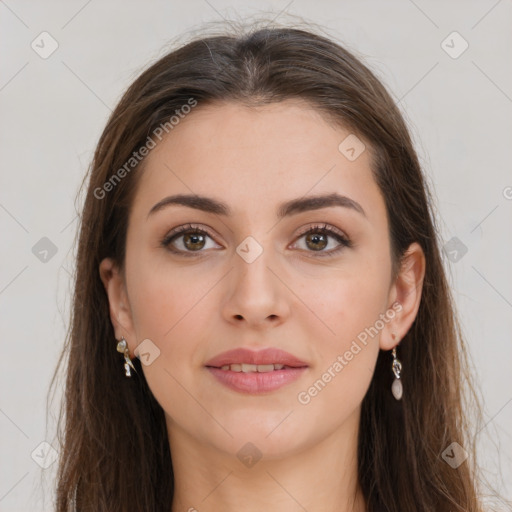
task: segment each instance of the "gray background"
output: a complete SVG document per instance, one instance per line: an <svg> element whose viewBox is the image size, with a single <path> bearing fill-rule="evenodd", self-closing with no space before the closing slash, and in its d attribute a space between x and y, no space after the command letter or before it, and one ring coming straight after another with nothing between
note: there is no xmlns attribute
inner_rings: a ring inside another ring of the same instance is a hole
<svg viewBox="0 0 512 512"><path fill-rule="evenodd" d="M167 51L170 41L208 22L246 18L264 10L281 23L296 22L295 15L325 27L326 33L357 52L391 90L408 121L424 167L434 188L443 238L448 247L445 260L485 407L485 423L477 428L482 434L479 456L489 478L509 500L512 495L512 347L510 336L512 328L512 174L510 170L512 139L512 4L505 0L459 1L291 1L259 2L257 8L250 1L192 0L186 2L98 1L37 2L0 0L0 93L1 122L0 221L1 233L0 298L2 356L0 360L0 511L51 510L51 487L56 467L48 445L54 438L55 404L46 430L46 393L63 342L69 314L75 231L78 226L74 199L108 115L126 88L141 70ZM46 30L59 46L47 59L39 55L52 49L49 36L39 36ZM464 40L470 45L459 57L452 57L463 49ZM456 30L463 39L449 35Z"/></svg>

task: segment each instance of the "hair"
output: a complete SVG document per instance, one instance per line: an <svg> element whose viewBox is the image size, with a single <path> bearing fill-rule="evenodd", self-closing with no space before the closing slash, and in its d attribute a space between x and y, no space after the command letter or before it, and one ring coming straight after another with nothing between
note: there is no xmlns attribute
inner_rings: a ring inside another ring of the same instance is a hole
<svg viewBox="0 0 512 512"><path fill-rule="evenodd" d="M394 277L411 242L418 242L427 258L421 300L415 321L399 345L404 393L399 403L390 394L392 378L390 354L380 350L371 384L362 402L358 441L358 478L369 512L481 511L476 474L475 439L469 433L466 400L478 406L467 368L467 354L442 261L432 198L403 116L382 83L355 55L330 38L306 29L270 25L196 38L162 56L138 76L118 102L99 140L88 176L88 184L79 228L71 319L58 368L67 356L65 393L59 419L60 454L56 487L56 511L170 511L173 495L173 469L164 414L148 386L138 359L133 360L138 374L127 380L122 370L122 359L115 349L115 335L109 315L108 298L99 274L99 262L110 256L123 270L128 218L145 158L128 170L126 164L161 126L169 126L169 119L194 99L198 107L233 102L251 107L295 99L304 101L335 126L348 128L371 147L371 169L386 204ZM441 458L442 452L455 441L473 455L455 470ZM112 181L117 170L119 179Z"/></svg>

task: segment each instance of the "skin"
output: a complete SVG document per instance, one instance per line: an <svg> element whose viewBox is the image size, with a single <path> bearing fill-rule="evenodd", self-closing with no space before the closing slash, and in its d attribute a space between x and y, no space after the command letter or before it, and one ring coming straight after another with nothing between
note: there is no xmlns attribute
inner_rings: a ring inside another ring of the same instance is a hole
<svg viewBox="0 0 512 512"><path fill-rule="evenodd" d="M364 511L366 506L357 482L357 437L361 403L371 381L379 350L391 350L407 332L417 315L426 262L419 244L412 244L397 279L392 281L388 224L384 200L371 174L369 145L355 161L349 161L337 148L350 131L330 125L319 113L296 99L255 108L229 103L195 108L148 156L130 214L125 266L122 272L109 257L100 263L100 274L108 294L111 317L117 339L126 338L132 359L140 342L147 339L161 352L150 364L142 366L148 384L165 413L175 475L175 496L171 511L264 511ZM203 365L213 356L236 347L255 349L277 347L295 355L310 366L299 379L265 395L247 395L232 390L219 383ZM299 403L297 394L309 388L347 350L362 331L373 324L397 301L402 309L378 332L308 404ZM362 205L366 216L350 208L333 206L295 214L277 221L276 208L286 200L334 192L347 196ZM148 216L149 210L164 197L180 193L205 195L227 203L234 215L226 217L175 204ZM171 230L190 222L211 232L198 254L182 235L173 241L176 248L193 254L189 257L172 253L160 243ZM340 243L328 234L328 245L319 252L301 233L309 227L326 223L344 234L353 243L330 257L319 254L338 248ZM262 255L248 264L235 250L250 235L263 247ZM249 441L263 456L252 468L242 464L236 453Z"/></svg>

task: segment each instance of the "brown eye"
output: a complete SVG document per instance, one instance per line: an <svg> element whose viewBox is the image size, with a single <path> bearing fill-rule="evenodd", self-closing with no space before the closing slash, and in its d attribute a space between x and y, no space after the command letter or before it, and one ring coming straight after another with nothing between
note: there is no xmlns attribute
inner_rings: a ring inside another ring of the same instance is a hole
<svg viewBox="0 0 512 512"><path fill-rule="evenodd" d="M198 250L203 248L205 244L205 237L203 234L193 233L188 233L183 236L183 245L188 249L193 251Z"/></svg>
<svg viewBox="0 0 512 512"><path fill-rule="evenodd" d="M352 242L340 233L337 229L329 227L329 225L325 224L323 225L315 226L311 227L300 235L296 243L300 249L302 249L308 252L317 252L319 257L328 256L336 256L342 249L352 247ZM335 246L331 247L332 243L333 241ZM329 250L325 250L328 246Z"/></svg>
<svg viewBox="0 0 512 512"><path fill-rule="evenodd" d="M186 256L194 255L193 253L201 254L206 252L206 249L215 248L221 248L213 240L212 236L206 230L190 225L182 226L174 230L161 241L161 245L165 248L174 253Z"/></svg>
<svg viewBox="0 0 512 512"><path fill-rule="evenodd" d="M325 248L328 244L327 235L323 233L310 233L306 235L305 241L308 247L315 251L321 250Z"/></svg>

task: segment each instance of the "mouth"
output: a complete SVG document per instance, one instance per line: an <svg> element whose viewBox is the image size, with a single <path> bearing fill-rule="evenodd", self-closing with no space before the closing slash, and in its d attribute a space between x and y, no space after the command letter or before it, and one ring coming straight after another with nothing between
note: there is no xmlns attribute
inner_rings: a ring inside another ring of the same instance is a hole
<svg viewBox="0 0 512 512"><path fill-rule="evenodd" d="M283 369L284 367L295 368L308 366L307 363L299 359L295 356L283 350L275 348L268 348L256 351L245 348L236 348L219 354L206 362L205 366L224 369L234 371L253 372L257 371L266 372Z"/></svg>
<svg viewBox="0 0 512 512"><path fill-rule="evenodd" d="M215 377L216 381L237 392L251 394L258 394L272 392L296 380L308 369L308 365L291 354L278 349L266 349L258 351L253 351L241 348L222 353L207 362L205 368Z"/></svg>
<svg viewBox="0 0 512 512"><path fill-rule="evenodd" d="M224 371L228 371L248 373L252 373L256 372L261 373L266 373L285 369L286 370L292 369L297 367L290 366L278 363L268 364L263 364L237 363L227 364L220 367L220 369Z"/></svg>

